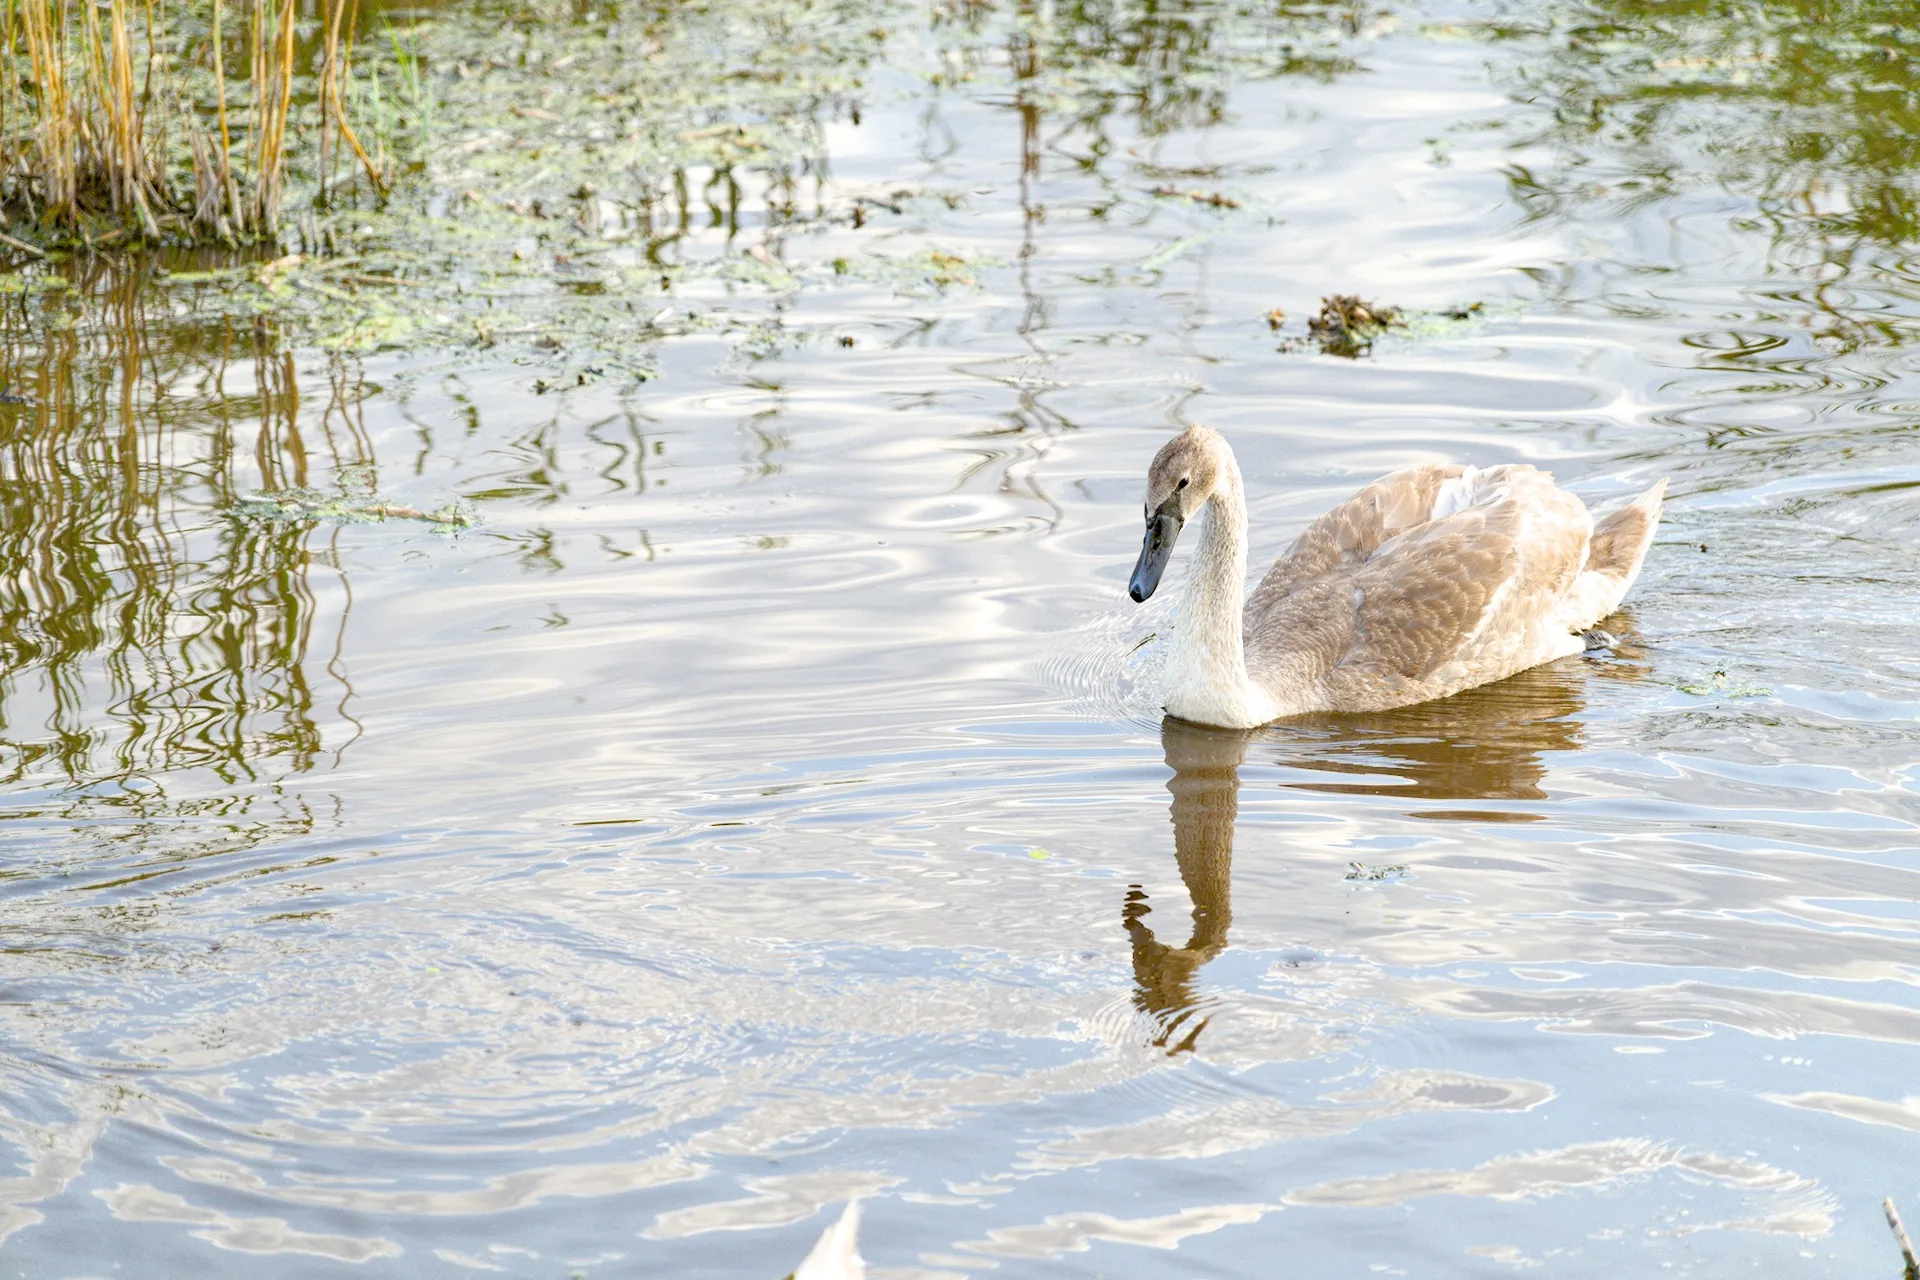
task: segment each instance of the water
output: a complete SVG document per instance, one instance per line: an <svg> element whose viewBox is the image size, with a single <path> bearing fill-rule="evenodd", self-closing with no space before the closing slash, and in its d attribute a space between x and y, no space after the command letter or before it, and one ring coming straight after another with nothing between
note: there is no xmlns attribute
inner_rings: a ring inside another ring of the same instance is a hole
<svg viewBox="0 0 1920 1280"><path fill-rule="evenodd" d="M1920 680L1912 608L1920 587L1914 48L1892 9L1436 4L1387 7L834 10L835 22L883 24L858 86L810 115L803 213L774 237L754 194L663 239L610 242L584 289L533 233L475 241L534 263L516 289L545 326L621 324L623 298L694 314L600 340L651 377L588 376L594 337L330 352L138 270L82 261L5 299L4 385L38 404L0 407L4 477L0 1270L16 1275L781 1276L850 1195L868 1196L862 1250L882 1277L1636 1274L1896 1275L1881 1196L1920 1216ZM1669 515L1612 648L1427 707L1227 734L1159 723L1153 676L1176 592L1127 603L1145 461L1182 422L1218 427L1240 452L1262 561L1311 515L1387 468L1430 459L1538 462L1599 507L1671 476ZM464 498L478 527L236 518L237 497L298 486L428 510ZM1357 360L1316 353L1303 321L1332 292L1357 292L1421 315ZM770 243L792 279L725 273ZM903 288L871 254L950 277ZM457 153L460 80L446 75L443 125Z"/></svg>

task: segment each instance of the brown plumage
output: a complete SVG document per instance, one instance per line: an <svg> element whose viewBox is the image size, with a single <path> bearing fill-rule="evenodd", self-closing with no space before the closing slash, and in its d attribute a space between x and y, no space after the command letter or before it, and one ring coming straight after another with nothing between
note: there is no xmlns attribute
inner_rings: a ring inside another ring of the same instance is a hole
<svg viewBox="0 0 1920 1280"><path fill-rule="evenodd" d="M1187 719L1244 727L1304 711L1377 711L1456 693L1582 649L1581 634L1617 607L1639 569L1658 522L1664 480L1595 526L1583 503L1530 465L1514 464L1480 470L1447 464L1407 468L1376 481L1312 522L1240 607L1247 521L1239 472L1230 449L1216 433L1196 426L1164 447L1149 473L1148 540L1135 581L1135 598L1150 594L1182 524L1201 517L1205 529L1169 664L1167 709Z"/></svg>

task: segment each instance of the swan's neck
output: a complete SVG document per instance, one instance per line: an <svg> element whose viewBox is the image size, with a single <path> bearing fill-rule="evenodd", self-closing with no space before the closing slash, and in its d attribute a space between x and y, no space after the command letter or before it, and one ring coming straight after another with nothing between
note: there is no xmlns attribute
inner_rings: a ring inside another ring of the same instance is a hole
<svg viewBox="0 0 1920 1280"><path fill-rule="evenodd" d="M1166 710L1186 720L1231 727L1255 727L1275 717L1271 698L1248 679L1243 640L1243 601L1247 555L1247 513L1239 469L1229 455L1222 459L1221 478L1203 511L1197 557L1189 575L1183 605L1173 639L1166 676Z"/></svg>

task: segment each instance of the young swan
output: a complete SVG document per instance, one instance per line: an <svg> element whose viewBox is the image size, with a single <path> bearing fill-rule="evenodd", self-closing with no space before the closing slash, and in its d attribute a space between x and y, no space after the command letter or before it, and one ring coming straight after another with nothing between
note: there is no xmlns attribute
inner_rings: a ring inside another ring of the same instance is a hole
<svg viewBox="0 0 1920 1280"><path fill-rule="evenodd" d="M1246 569L1247 515L1241 475L1231 449L1216 432L1193 425L1160 449L1148 472L1145 540L1129 586L1136 603L1154 594L1184 524L1200 518L1200 543L1166 664L1165 710L1185 720L1246 729L1283 717L1318 711L1376 711L1442 697L1584 649L1583 633L1616 608L1637 576L1660 517L1665 479L1596 524L1580 499L1558 488L1549 475L1522 463L1481 469L1448 464L1411 467L1377 480L1309 525L1242 604Z"/></svg>

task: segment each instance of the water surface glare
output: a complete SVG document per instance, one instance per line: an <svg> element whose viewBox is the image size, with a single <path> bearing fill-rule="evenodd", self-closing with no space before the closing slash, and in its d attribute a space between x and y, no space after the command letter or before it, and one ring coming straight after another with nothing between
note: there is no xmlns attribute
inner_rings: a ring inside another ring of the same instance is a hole
<svg viewBox="0 0 1920 1280"><path fill-rule="evenodd" d="M1897 1275L1882 1196L1920 1220L1920 271L1920 45L1894 5L1584 3L871 5L845 0L807 40L866 39L858 87L819 106L783 206L752 165L682 175L678 225L596 248L594 287L541 295L556 325L613 300L653 315L643 381L507 345L430 342L348 355L194 313L136 268L63 263L67 287L5 293L0 427L0 1275L783 1276L848 1196L867 1197L862 1251L881 1278L1304 1275ZM1426 707L1231 734L1160 721L1154 678L1191 547L1146 606L1127 602L1145 463L1188 421L1219 428L1239 451L1253 511L1257 573L1312 514L1393 466L1534 461L1601 508L1671 476L1669 516L1610 648ZM236 498L298 487L476 508L478 528L243 517ZM1310 343L1304 320L1335 292L1402 306L1414 323L1348 359ZM446 200L473 183L457 132L428 180ZM678 9L542 19L672 31ZM529 234L530 290L577 264Z"/></svg>

